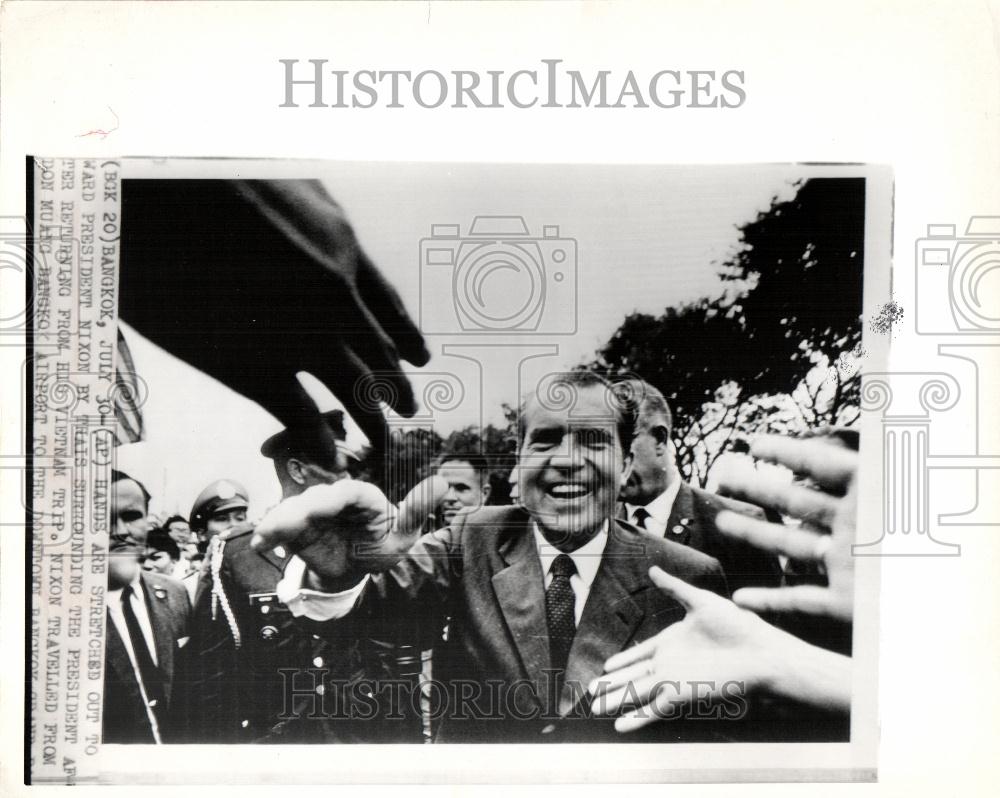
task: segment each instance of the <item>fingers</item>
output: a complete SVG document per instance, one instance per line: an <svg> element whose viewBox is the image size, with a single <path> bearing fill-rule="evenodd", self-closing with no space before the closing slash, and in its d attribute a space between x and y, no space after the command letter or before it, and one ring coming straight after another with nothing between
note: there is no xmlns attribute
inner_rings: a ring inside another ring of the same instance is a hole
<svg viewBox="0 0 1000 798"><path fill-rule="evenodd" d="M728 495L764 507L771 507L783 513L823 527L829 527L836 513L838 506L838 499L823 492L788 483L773 475L740 469L734 471L723 478L720 488Z"/></svg>
<svg viewBox="0 0 1000 798"><path fill-rule="evenodd" d="M645 660L652 656L658 644L658 639L658 635L617 654L607 660L604 667L606 673L620 670L641 660Z"/></svg>
<svg viewBox="0 0 1000 798"><path fill-rule="evenodd" d="M655 566L649 569L649 575L654 584L666 595L671 597L678 601L686 611L691 611L698 605L704 603L706 596L713 595L709 592L698 588L665 572L660 568Z"/></svg>
<svg viewBox="0 0 1000 798"><path fill-rule="evenodd" d="M784 465L797 474L807 475L822 487L834 489L843 489L857 471L858 463L858 453L816 438L810 439L798 439L774 435L767 435L756 439L751 446L751 454L757 458Z"/></svg>
<svg viewBox="0 0 1000 798"><path fill-rule="evenodd" d="M613 688L605 689L608 677L603 677L598 682L599 689L591 703L591 711L598 715L610 715L618 713L623 707L642 707L663 687L667 685L678 687L678 683L669 681L658 675L651 674L647 668L634 666L629 670L634 674L628 678L622 677Z"/></svg>
<svg viewBox="0 0 1000 798"><path fill-rule="evenodd" d="M376 268L364 251L359 249L357 286L362 302L376 314L379 324L391 337L401 357L416 366L424 366L431 358L420 330L409 316L398 293Z"/></svg>
<svg viewBox="0 0 1000 798"><path fill-rule="evenodd" d="M690 703L696 698L693 685L689 682L660 682L660 686L656 691L651 701L635 708L615 720L615 729L620 733L626 733L634 731L659 720L675 717L677 709Z"/></svg>
<svg viewBox="0 0 1000 798"><path fill-rule="evenodd" d="M802 585L793 587L777 588L744 588L736 591L733 596L733 601L739 606L757 613L782 613L799 612L814 615L824 615L838 618L844 616L831 589L809 585Z"/></svg>
<svg viewBox="0 0 1000 798"><path fill-rule="evenodd" d="M716 518L716 527L729 537L744 541L757 548L779 554L783 554L794 559L812 562L821 561L830 540L829 535L821 535L793 527L770 523L731 511L721 511Z"/></svg>
<svg viewBox="0 0 1000 798"><path fill-rule="evenodd" d="M345 480L329 485L313 486L301 494L284 500L267 513L257 525L251 540L251 547L259 551L267 551L282 543L294 544L310 534L314 530L316 518L331 518L340 515L350 505L357 503L360 483L349 480Z"/></svg>
<svg viewBox="0 0 1000 798"><path fill-rule="evenodd" d="M406 536L418 533L427 518L432 515L449 491L448 483L442 478L438 476L431 476L421 482L411 490L400 504L398 519L395 531L398 535Z"/></svg>
<svg viewBox="0 0 1000 798"><path fill-rule="evenodd" d="M412 390L407 379L395 367L373 371L373 366L338 336L331 335L318 342L312 353L300 367L321 381L336 396L341 398L346 410L376 449L385 447L386 426L382 403L410 412L413 405Z"/></svg>

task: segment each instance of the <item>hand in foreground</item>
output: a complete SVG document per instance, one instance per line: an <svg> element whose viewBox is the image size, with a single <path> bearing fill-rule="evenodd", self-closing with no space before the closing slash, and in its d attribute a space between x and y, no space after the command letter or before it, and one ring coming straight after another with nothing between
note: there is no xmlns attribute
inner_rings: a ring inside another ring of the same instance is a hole
<svg viewBox="0 0 1000 798"><path fill-rule="evenodd" d="M286 425L295 422L303 407L295 374L305 370L327 386L377 447L384 436L383 401L403 416L411 416L417 405L400 360L423 366L430 358L420 331L407 312L400 296L364 251L346 214L318 180L129 180L123 189L119 303L123 320L154 343L264 407Z"/></svg>
<svg viewBox="0 0 1000 798"><path fill-rule="evenodd" d="M758 520L727 511L718 514L715 525L726 535L743 540L759 548L799 560L821 564L828 578L829 587L806 585L782 588L742 588L732 598L738 605L754 611L778 613L797 612L850 621L853 615L854 584L851 551L856 531L857 489L854 483L858 465L858 453L816 438L803 440L777 436L764 436L753 443L751 453L758 458L786 466L799 475L808 477L819 489L779 482L770 475L751 472L730 475L722 485L728 495L763 506L770 506L803 522L799 528Z"/></svg>
<svg viewBox="0 0 1000 798"><path fill-rule="evenodd" d="M314 586L329 592L337 592L353 585L366 573L383 571L392 567L416 541L428 513L438 505L448 491L448 484L439 477L433 476L418 484L397 508L373 484L351 480L342 480L330 485L314 486L298 496L283 501L267 514L257 526L251 542L253 548L264 552L282 544L288 546L308 565Z"/></svg>
<svg viewBox="0 0 1000 798"><path fill-rule="evenodd" d="M648 640L609 659L605 665L606 674L591 682L592 711L600 715L612 715L623 709L629 710L614 722L619 733L632 731L659 720L677 717L679 709L696 701L715 701L721 698L742 703L742 696L759 691L785 696L826 708L849 709L851 689L850 659L813 646L771 625L716 594L695 587L655 567L650 570L651 580L666 594L677 600L687 611L686 617Z"/></svg>

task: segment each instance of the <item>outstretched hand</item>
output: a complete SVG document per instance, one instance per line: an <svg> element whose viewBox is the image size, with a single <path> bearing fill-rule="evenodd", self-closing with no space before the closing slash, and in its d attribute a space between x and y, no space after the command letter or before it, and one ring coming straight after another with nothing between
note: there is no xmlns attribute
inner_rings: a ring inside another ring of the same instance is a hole
<svg viewBox="0 0 1000 798"><path fill-rule="evenodd" d="M418 484L397 507L373 484L351 480L342 480L330 485L315 486L296 496L282 502L268 513L256 527L251 543L253 548L264 552L282 544L295 552L306 564L320 586L332 593L356 583L364 574L383 571L392 567L415 542L429 513L441 502L448 490L448 484L438 476L432 476Z"/></svg>
<svg viewBox="0 0 1000 798"><path fill-rule="evenodd" d="M124 321L155 344L264 407L288 427L311 407L304 405L296 374L308 371L331 390L373 444L380 447L385 431L383 402L403 416L411 416L418 405L400 361L424 366L430 356L419 328L407 313L402 299L365 252L345 213L318 180L179 180L140 179L126 181L123 191L119 304Z"/></svg>
<svg viewBox="0 0 1000 798"><path fill-rule="evenodd" d="M605 674L592 682L588 690L594 697L590 709L598 715L611 715L626 710L615 722L617 732L630 732L659 720L676 717L683 707L722 700L737 710L746 707L745 697L757 692L780 695L829 709L848 710L851 694L850 658L811 645L763 621L760 617L709 591L695 587L655 567L650 570L650 579L667 595L678 601L686 611L686 617L644 642L614 656L605 662Z"/></svg>
<svg viewBox="0 0 1000 798"><path fill-rule="evenodd" d="M683 620L668 627L652 638L612 657L605 664L606 674L591 682L590 693L595 696L590 708L597 714L613 715L624 709L630 710L616 721L616 729L621 732L634 730L660 719L674 717L680 708L693 702L723 696L739 701L743 693L769 682L770 666L783 633L749 612L710 591L697 588L653 566L649 573L654 584L681 604L687 613ZM702 692L694 694L701 684Z"/></svg>
<svg viewBox="0 0 1000 798"><path fill-rule="evenodd" d="M827 575L828 587L809 585L779 588L744 588L734 593L733 600L741 606L756 612L783 613L803 613L850 621L853 615L854 580L851 547L855 539L857 504L855 477L858 466L857 452L817 439L795 439L777 436L765 436L754 442L750 451L755 457L789 467L795 473L809 478L816 488L779 482L764 474L753 472L734 474L721 481L727 494L759 505L772 507L802 522L798 528L766 522L728 511L720 512L716 519L717 528L728 536L745 541L756 547L798 560L820 564Z"/></svg>

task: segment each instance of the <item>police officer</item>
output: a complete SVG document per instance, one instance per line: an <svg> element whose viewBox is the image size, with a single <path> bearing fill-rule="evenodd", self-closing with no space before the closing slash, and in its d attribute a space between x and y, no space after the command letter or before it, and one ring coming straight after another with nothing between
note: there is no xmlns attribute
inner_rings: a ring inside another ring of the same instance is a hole
<svg viewBox="0 0 1000 798"><path fill-rule="evenodd" d="M209 535L208 566L200 582L195 602L190 665L190 702L185 711L188 742L229 743L254 742L315 742L380 741L374 725L353 719L346 702L325 693L361 683L363 676L392 678L391 657L375 661L363 653L371 648L362 642L339 648L299 625L278 598L276 588L291 552L280 547L262 554L249 547L253 527L246 520L248 497L246 490L232 480L219 480L204 488L191 511L191 526ZM343 413L337 411L326 414L311 414L265 441L260 452L273 460L285 500L312 486L348 478Z"/></svg>
<svg viewBox="0 0 1000 798"><path fill-rule="evenodd" d="M201 537L209 541L216 536L228 532L246 521L249 501L246 489L233 480L222 479L210 483L197 497L191 511L189 527Z"/></svg>

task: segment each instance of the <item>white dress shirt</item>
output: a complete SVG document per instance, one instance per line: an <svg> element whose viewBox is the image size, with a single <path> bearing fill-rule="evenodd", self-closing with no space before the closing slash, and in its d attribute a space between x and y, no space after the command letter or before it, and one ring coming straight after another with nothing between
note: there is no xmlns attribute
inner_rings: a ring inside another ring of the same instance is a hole
<svg viewBox="0 0 1000 798"><path fill-rule="evenodd" d="M279 583L276 590L279 600L286 605L295 616L303 616L316 621L327 621L344 617L353 609L370 577L366 575L356 586L338 593L325 593L302 587L306 568L305 562L294 555L287 564L283 578ZM608 521L601 531L589 542L569 555L576 566L576 573L569 579L575 595L575 621L579 625L590 589L600 565L602 555L608 539ZM547 590L552 578L550 568L559 551L545 540L537 526L533 523L533 533L544 576L544 586Z"/></svg>
<svg viewBox="0 0 1000 798"><path fill-rule="evenodd" d="M606 521L601 531L586 544L568 555L572 560L576 568L576 573L569 578L575 597L575 624L579 626L590 590L601 563L603 552L608 540L608 522ZM537 526L533 524L534 537L544 576L544 587L546 591L552 582L551 565L561 552L546 540Z"/></svg>
<svg viewBox="0 0 1000 798"><path fill-rule="evenodd" d="M151 726L155 743L162 743L155 715L151 710L132 641L129 632L122 608L122 587L114 590L109 589L106 594L106 604L110 616L127 652ZM143 587L139 571L131 582L132 592L130 599L130 604L141 629L149 652L154 664L158 665L155 639L148 611Z"/></svg>
<svg viewBox="0 0 1000 798"><path fill-rule="evenodd" d="M639 525L635 518L635 511L641 507L649 514L644 525L647 531L659 537L664 537L671 512L675 501L680 489L681 483L679 474L666 489L652 501L645 506L635 505L627 503L625 505L628 515L628 522Z"/></svg>

